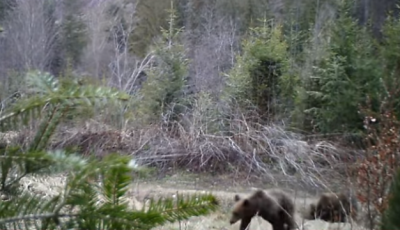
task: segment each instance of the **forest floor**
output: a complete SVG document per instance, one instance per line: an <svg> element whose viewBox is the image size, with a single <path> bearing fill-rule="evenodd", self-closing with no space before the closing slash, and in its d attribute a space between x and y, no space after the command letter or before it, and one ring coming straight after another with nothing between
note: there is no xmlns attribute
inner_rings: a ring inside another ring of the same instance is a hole
<svg viewBox="0 0 400 230"><path fill-rule="evenodd" d="M163 178L154 178L138 179L133 182L128 193L128 198L133 206L139 208L143 205L143 201L147 198L154 197L154 198L172 196L176 194L204 193L210 192L216 196L220 203L220 209L216 212L210 215L202 217L194 217L189 220L178 223L172 223L155 228L155 230L204 230L208 229L225 230L239 230L240 221L233 225L229 225L230 212L234 203L233 199L235 194L246 196L250 195L253 191L259 188L263 189L267 189L272 187L256 181L250 182L248 178L241 180L237 179L233 180L231 175L216 175L194 174L183 172L176 172L163 175ZM301 214L311 202L315 202L317 198L315 195L285 186L284 190L291 194L296 203L296 223L300 229L309 230L332 230L365 229L355 223L340 223L330 224L326 222L318 220L309 221L301 219ZM37 193L45 193L49 195L57 190L56 187L61 186L64 180L63 176L52 176L54 177L36 178L25 177L23 181L30 191ZM250 226L250 230L272 229L269 223L259 217L254 217Z"/></svg>

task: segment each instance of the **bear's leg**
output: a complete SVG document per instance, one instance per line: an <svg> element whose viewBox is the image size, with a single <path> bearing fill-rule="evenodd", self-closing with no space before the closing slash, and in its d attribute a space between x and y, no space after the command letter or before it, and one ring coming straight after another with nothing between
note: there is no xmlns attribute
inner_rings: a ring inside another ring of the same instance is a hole
<svg viewBox="0 0 400 230"><path fill-rule="evenodd" d="M345 213L347 212L341 211L339 213L339 220L338 221L343 223L347 222L347 215L349 214Z"/></svg>
<svg viewBox="0 0 400 230"><path fill-rule="evenodd" d="M279 217L282 221L281 222L287 226L285 226L283 227L287 230L291 230L295 228L295 225L294 220L291 215L284 210L279 212Z"/></svg>
<svg viewBox="0 0 400 230"><path fill-rule="evenodd" d="M295 225L294 219L290 216L288 215L286 215L285 222L287 226L286 227L287 230L292 230L296 228Z"/></svg>
<svg viewBox="0 0 400 230"><path fill-rule="evenodd" d="M272 225L272 229L275 230L285 230L285 228L284 223L276 223Z"/></svg>
<svg viewBox="0 0 400 230"><path fill-rule="evenodd" d="M285 230L284 221L281 219L277 219L275 220L271 222L270 222L272 226L272 230Z"/></svg>
<svg viewBox="0 0 400 230"><path fill-rule="evenodd" d="M333 211L333 222L340 222L341 217L339 212L337 211Z"/></svg>
<svg viewBox="0 0 400 230"><path fill-rule="evenodd" d="M329 209L330 208L324 208L326 209L322 209L320 212L319 218L322 220L326 221L327 222L334 222L333 219L334 219L334 215L333 210Z"/></svg>
<svg viewBox="0 0 400 230"><path fill-rule="evenodd" d="M251 218L246 218L248 217L244 218L241 220L240 229L241 230L246 230L249 225L251 221Z"/></svg>

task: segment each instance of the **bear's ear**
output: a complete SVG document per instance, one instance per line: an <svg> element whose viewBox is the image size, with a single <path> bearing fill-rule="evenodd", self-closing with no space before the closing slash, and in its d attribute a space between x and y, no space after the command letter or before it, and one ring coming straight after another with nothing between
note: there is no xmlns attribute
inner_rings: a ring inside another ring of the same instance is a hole
<svg viewBox="0 0 400 230"><path fill-rule="evenodd" d="M245 207L249 205L250 205L250 201L247 199L246 198L243 202L243 206Z"/></svg>
<svg viewBox="0 0 400 230"><path fill-rule="evenodd" d="M236 202L240 200L241 199L239 195L237 193L234 197L234 201Z"/></svg>

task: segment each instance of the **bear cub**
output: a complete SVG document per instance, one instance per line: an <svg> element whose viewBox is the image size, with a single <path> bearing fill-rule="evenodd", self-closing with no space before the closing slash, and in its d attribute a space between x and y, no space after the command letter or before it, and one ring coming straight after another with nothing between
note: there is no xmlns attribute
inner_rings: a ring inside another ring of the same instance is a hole
<svg viewBox="0 0 400 230"><path fill-rule="evenodd" d="M274 230L290 230L295 228L294 216L295 208L294 202L288 194L281 190L275 189L265 191L261 190L255 191L252 195L247 198L242 198L238 195L235 195L234 199L236 203L233 208L232 215L231 214L230 224L233 224L240 220L241 220L240 230L246 230L252 219L256 215L260 216L271 224Z"/></svg>
<svg viewBox="0 0 400 230"><path fill-rule="evenodd" d="M342 193L334 194L336 193L323 193L316 204L311 204L308 215L305 216L304 219L319 219L323 220L327 222L346 222L349 215L354 220L357 218L358 206L356 199L349 197Z"/></svg>

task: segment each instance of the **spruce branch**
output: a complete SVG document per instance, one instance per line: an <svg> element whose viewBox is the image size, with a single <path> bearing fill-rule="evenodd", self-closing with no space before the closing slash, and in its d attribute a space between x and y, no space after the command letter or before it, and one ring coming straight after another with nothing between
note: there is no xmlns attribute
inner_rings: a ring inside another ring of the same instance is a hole
<svg viewBox="0 0 400 230"><path fill-rule="evenodd" d="M197 216L206 215L216 210L218 206L218 201L213 195L209 194L202 195L198 194L193 195L189 196L184 196L179 193L176 197L176 202L173 198L159 199L157 202L151 201L149 211L153 211L160 212L167 221L172 222L179 220L185 220L193 216Z"/></svg>
<svg viewBox="0 0 400 230"><path fill-rule="evenodd" d="M56 81L53 76L39 73L34 74L32 73L27 74L28 90L29 95L22 98L18 101L0 117L0 125L1 131L8 130L15 127L22 122L24 124L32 120L37 119L45 112L48 116L56 118L54 122L49 124L53 127L49 131L56 127L59 122L58 119L61 119L66 112L72 113L76 112L79 108L86 107L92 107L96 105L104 105L109 102L114 101L126 101L129 99L129 95L112 88L104 87L100 87L92 85L80 85L79 82L68 80ZM43 129L47 130L45 124ZM52 109L50 113L48 108Z"/></svg>
<svg viewBox="0 0 400 230"><path fill-rule="evenodd" d="M1 176L2 188L13 185L18 183L20 179L29 174L46 173L57 171L67 171L67 179L62 191L50 199L25 193L14 196L0 205L0 229L48 229L58 227L64 228L93 229L151 229L168 221L173 222L179 220L187 219L191 216L205 215L216 209L217 205L216 199L211 195L200 195L185 197L179 195L176 200L169 198L151 202L149 206L144 206L142 210L132 210L125 199L132 179L132 169L129 164L131 157L112 154L100 160L92 158L86 159L62 150L51 152L45 150L57 126L69 115L76 115L79 109L105 104L113 101L117 102L127 100L129 96L114 89L89 85L82 85L75 81L67 79L59 80L48 74L37 72L30 72L27 76L28 95L21 98L0 117L0 131L6 131L34 120L42 120L33 140L25 152L20 146L8 145L0 150ZM92 181L101 177L102 183L96 184Z"/></svg>

